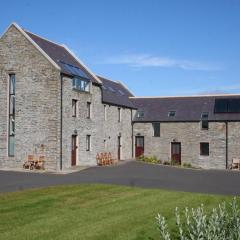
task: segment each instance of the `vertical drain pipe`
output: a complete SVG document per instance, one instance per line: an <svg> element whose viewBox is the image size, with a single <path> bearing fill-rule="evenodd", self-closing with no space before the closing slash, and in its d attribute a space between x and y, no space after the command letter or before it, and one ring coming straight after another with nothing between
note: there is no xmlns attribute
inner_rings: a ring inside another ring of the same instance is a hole
<svg viewBox="0 0 240 240"><path fill-rule="evenodd" d="M228 123L226 120L225 124L226 126L225 130L226 128L226 148L225 146L226 150L226 169L228 169Z"/></svg>
<svg viewBox="0 0 240 240"><path fill-rule="evenodd" d="M60 170L62 170L62 144L63 146L62 141L62 134L63 122L62 118L63 108L62 110L63 106L63 77L61 73L60 82L61 80L60 89L61 93L60 106Z"/></svg>

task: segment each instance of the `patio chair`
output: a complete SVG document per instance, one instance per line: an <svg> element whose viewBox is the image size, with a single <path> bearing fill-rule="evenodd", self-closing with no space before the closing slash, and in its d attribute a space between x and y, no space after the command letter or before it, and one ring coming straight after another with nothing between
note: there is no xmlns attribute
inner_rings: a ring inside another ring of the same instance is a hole
<svg viewBox="0 0 240 240"><path fill-rule="evenodd" d="M24 162L23 167L23 168L33 170L35 167L34 155L28 155L27 157L27 161Z"/></svg>
<svg viewBox="0 0 240 240"><path fill-rule="evenodd" d="M236 158L233 158L232 161L232 165L231 163L230 169L236 169L240 170L240 159Z"/></svg>
<svg viewBox="0 0 240 240"><path fill-rule="evenodd" d="M36 162L35 164L35 168L38 169L45 170L45 165L44 167L45 163L45 156L39 156L39 158Z"/></svg>

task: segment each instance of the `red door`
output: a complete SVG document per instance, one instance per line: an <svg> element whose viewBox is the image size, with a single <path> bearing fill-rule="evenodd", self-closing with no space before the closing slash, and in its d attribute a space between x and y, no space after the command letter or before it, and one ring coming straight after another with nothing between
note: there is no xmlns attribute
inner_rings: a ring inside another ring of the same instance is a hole
<svg viewBox="0 0 240 240"><path fill-rule="evenodd" d="M181 165L181 143L171 143L171 160Z"/></svg>
<svg viewBox="0 0 240 240"><path fill-rule="evenodd" d="M76 166L77 151L77 135L72 135L72 149L71 158L71 162L72 166Z"/></svg>
<svg viewBox="0 0 240 240"><path fill-rule="evenodd" d="M144 137L142 136L136 136L135 139L135 157L137 158L144 154Z"/></svg>

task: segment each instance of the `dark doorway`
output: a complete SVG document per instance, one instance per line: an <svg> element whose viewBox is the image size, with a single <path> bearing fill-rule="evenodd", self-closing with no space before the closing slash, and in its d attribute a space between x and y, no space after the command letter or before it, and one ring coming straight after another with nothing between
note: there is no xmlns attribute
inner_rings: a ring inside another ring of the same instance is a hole
<svg viewBox="0 0 240 240"><path fill-rule="evenodd" d="M142 136L136 136L135 139L135 157L137 158L144 154L144 137Z"/></svg>
<svg viewBox="0 0 240 240"><path fill-rule="evenodd" d="M172 144L171 142L171 160L180 165L181 165L181 143L177 142L173 142Z"/></svg>
<svg viewBox="0 0 240 240"><path fill-rule="evenodd" d="M117 157L118 155L118 160L122 159L121 158L121 136L118 136L118 152Z"/></svg>
<svg viewBox="0 0 240 240"><path fill-rule="evenodd" d="M77 135L72 135L72 147L71 160L71 164L72 166L76 166L77 154L77 147L78 149L77 144Z"/></svg>

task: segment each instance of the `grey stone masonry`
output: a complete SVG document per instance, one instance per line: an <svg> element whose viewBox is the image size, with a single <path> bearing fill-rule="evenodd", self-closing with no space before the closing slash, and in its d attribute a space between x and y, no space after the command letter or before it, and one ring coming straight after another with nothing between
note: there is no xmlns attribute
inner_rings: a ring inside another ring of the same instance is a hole
<svg viewBox="0 0 240 240"><path fill-rule="evenodd" d="M72 88L72 79L61 74L60 71L42 51L31 42L22 30L12 24L0 41L0 142L0 167L6 167L21 168L28 155L34 154L35 156L44 155L46 159L45 166L47 170L60 170L61 152L62 152L62 165L63 169L71 167L72 135L77 135L77 165L96 165L96 155L100 152L111 152L116 159L118 156L118 136L121 136L120 159L128 159L132 157L132 140L131 109L121 107L121 121L118 121L118 106L106 105L102 103L102 91L100 85L91 85L91 89L90 93L78 91ZM15 73L16 79L15 150L14 157L8 157L8 92L9 73ZM77 116L72 118L72 99L77 100ZM86 148L86 136L91 135L91 145L89 152ZM91 118L87 118L87 102L91 102ZM62 117L62 151L60 150L61 142L61 115Z"/></svg>
<svg viewBox="0 0 240 240"><path fill-rule="evenodd" d="M121 108L121 122L118 122L118 107L114 106L106 105L106 109L104 109L105 104L102 103L102 97L101 88L92 84L90 93L72 89L72 79L64 76L63 81L63 167L68 169L71 165L71 139L72 135L76 134L78 139L77 143L78 147L77 154L77 165L96 165L96 154L102 152L111 152L115 158L117 158L118 146L117 138L120 134L122 139L121 156L122 160L132 158L131 121L131 109ZM72 117L72 99L77 100L77 117ZM90 151L86 151L86 136L91 135L91 146ZM91 117L88 119L87 108L87 102L91 103ZM106 120L105 117L105 111L106 113Z"/></svg>
<svg viewBox="0 0 240 240"><path fill-rule="evenodd" d="M201 127L200 122L160 122L160 137L153 137L153 130L152 123L134 123L134 136L144 136L144 155L150 156L154 156L163 161L171 161L171 142L181 142L181 155L182 163L189 163L197 167L207 168L226 169L226 122L209 122L209 130L202 130ZM240 122L228 122L228 165L232 163L232 158L240 158ZM209 156L200 156L200 142L209 142Z"/></svg>
<svg viewBox="0 0 240 240"><path fill-rule="evenodd" d="M55 68L51 64L39 51L36 47L32 45L13 24L0 40L0 130L0 167L14 167L21 168L28 154L44 154L46 157L46 168L54 170L59 169L60 137L59 139L60 129L60 72ZM8 157L8 89L9 73L16 73L16 99L15 136L15 157Z"/></svg>

